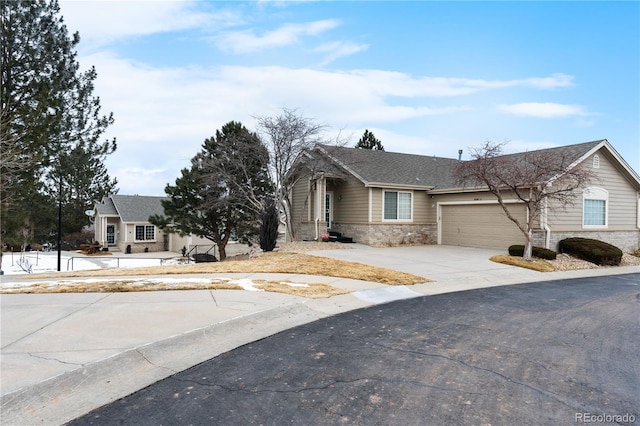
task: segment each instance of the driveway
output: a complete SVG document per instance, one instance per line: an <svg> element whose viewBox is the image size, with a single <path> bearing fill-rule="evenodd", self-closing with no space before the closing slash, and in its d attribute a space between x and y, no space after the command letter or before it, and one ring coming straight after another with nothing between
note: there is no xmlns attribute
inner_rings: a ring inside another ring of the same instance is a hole
<svg viewBox="0 0 640 426"><path fill-rule="evenodd" d="M173 376L72 421L70 425L113 424L157 425L162 424L228 425L233 424L396 424L411 425L434 424L463 425L514 424L518 425L596 423L634 424L640 421L640 354L637 347L640 336L640 273L623 275L552 281L415 298L349 312L297 327L236 349Z"/></svg>
<svg viewBox="0 0 640 426"><path fill-rule="evenodd" d="M489 260L493 255L507 254L507 252L494 249L487 249L440 245L391 247L385 248L377 248L359 244L352 244L353 249L322 250L309 252L310 254L383 267L426 277L440 282L445 281L471 279L491 280L495 278L499 283L506 273L519 282L540 278L540 273L525 269L496 263Z"/></svg>

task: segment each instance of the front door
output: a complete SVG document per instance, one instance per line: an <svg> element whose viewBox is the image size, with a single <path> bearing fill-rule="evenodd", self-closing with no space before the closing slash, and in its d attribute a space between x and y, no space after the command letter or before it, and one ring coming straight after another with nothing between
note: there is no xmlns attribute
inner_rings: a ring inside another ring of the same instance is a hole
<svg viewBox="0 0 640 426"><path fill-rule="evenodd" d="M332 217L332 193L330 192L326 192L325 201L325 220L327 228L331 229Z"/></svg>
<svg viewBox="0 0 640 426"><path fill-rule="evenodd" d="M116 242L115 237L115 225L107 225L106 230L106 237L107 243L110 247L111 246L115 245Z"/></svg>

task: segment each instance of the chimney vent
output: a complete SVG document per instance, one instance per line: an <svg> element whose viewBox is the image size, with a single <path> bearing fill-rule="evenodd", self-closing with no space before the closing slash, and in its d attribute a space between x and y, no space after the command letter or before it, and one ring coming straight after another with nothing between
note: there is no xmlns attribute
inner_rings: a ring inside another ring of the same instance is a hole
<svg viewBox="0 0 640 426"><path fill-rule="evenodd" d="M458 159L460 162L463 152L463 150L461 149L458 150L458 155L459 155Z"/></svg>

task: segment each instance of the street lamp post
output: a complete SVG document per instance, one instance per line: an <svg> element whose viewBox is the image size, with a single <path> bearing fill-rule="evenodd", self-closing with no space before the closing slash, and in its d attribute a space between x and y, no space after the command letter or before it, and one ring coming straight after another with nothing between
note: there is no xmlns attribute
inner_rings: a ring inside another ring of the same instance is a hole
<svg viewBox="0 0 640 426"><path fill-rule="evenodd" d="M62 191L63 187L62 182L62 177L60 173L59 180L58 208L57 246L57 271L60 272L61 270L61 258L62 226Z"/></svg>

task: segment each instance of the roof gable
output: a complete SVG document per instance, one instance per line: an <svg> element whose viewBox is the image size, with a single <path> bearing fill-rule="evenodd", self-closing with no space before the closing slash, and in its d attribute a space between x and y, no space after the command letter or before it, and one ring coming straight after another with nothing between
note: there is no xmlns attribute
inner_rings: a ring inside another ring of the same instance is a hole
<svg viewBox="0 0 640 426"><path fill-rule="evenodd" d="M117 216L118 213L112 200L110 196L108 196L103 198L101 202L95 205L95 210L98 215L103 216Z"/></svg>
<svg viewBox="0 0 640 426"><path fill-rule="evenodd" d="M117 212L123 222L133 223L148 222L150 216L155 215L164 215L164 210L160 201L168 199L166 197L127 195L111 195L110 197Z"/></svg>
<svg viewBox="0 0 640 426"><path fill-rule="evenodd" d="M619 172L628 180L629 180L636 189L640 192L640 176L620 155L608 142L607 140L604 140L601 146L596 147L584 155L581 161L583 161L592 155L599 151L604 150L615 160L614 165Z"/></svg>

